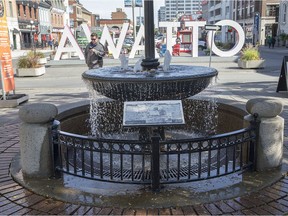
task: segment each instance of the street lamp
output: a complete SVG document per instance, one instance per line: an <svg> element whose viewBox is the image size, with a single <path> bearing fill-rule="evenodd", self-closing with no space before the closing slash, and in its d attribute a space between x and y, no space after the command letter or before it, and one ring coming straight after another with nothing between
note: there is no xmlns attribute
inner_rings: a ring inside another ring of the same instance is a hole
<svg viewBox="0 0 288 216"><path fill-rule="evenodd" d="M135 16L134 18L135 14L134 16L135 3L134 0L132 0L132 15L133 29L133 38L135 43L136 34L135 21Z"/></svg>
<svg viewBox="0 0 288 216"><path fill-rule="evenodd" d="M142 60L141 66L145 69L147 70L156 69L159 65L158 59L155 59L155 51L154 32L154 17L153 0L145 0L144 3L144 17L145 37L145 59Z"/></svg>
<svg viewBox="0 0 288 216"><path fill-rule="evenodd" d="M32 30L33 32L33 27L34 21L32 20L30 20L31 30L31 49L33 52L34 48L34 40L33 33Z"/></svg>

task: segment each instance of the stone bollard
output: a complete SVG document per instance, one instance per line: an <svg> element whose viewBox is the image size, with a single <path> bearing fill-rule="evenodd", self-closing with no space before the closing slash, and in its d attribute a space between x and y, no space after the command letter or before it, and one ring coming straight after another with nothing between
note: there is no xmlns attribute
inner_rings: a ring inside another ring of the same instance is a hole
<svg viewBox="0 0 288 216"><path fill-rule="evenodd" d="M27 177L50 177L53 172L53 166L52 155L49 137L49 128L53 120L58 113L58 109L55 105L46 103L37 103L33 104L29 104L22 107L19 111L19 118L23 121L20 127L20 145L21 163L23 175Z"/></svg>
<svg viewBox="0 0 288 216"><path fill-rule="evenodd" d="M256 171L262 171L267 170L278 167L282 164L283 153L284 125L284 119L278 115L283 111L283 105L281 101L277 99L265 98L256 98L248 101L246 105L246 109L250 115L244 117L246 121L251 120L253 114L258 113L258 120L260 120L259 131L259 137L257 145L257 160Z"/></svg>

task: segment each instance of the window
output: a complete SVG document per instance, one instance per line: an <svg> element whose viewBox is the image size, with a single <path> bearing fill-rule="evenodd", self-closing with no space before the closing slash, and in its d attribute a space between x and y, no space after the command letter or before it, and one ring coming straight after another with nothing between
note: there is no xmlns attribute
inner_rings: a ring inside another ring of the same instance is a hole
<svg viewBox="0 0 288 216"><path fill-rule="evenodd" d="M226 15L229 15L230 11L229 10L229 6L226 6L226 10L225 8L226 12Z"/></svg>
<svg viewBox="0 0 288 216"><path fill-rule="evenodd" d="M267 5L266 8L266 16L276 16L276 5Z"/></svg>
<svg viewBox="0 0 288 216"><path fill-rule="evenodd" d="M17 4L17 11L19 17L20 15L20 6L21 5Z"/></svg>
<svg viewBox="0 0 288 216"><path fill-rule="evenodd" d="M38 9L34 8L34 18L37 19L37 10Z"/></svg>
<svg viewBox="0 0 288 216"><path fill-rule="evenodd" d="M286 23L287 11L287 6L285 3L283 6L283 23Z"/></svg>
<svg viewBox="0 0 288 216"><path fill-rule="evenodd" d="M26 16L26 6L25 5L21 6L23 7L23 14L25 18Z"/></svg>

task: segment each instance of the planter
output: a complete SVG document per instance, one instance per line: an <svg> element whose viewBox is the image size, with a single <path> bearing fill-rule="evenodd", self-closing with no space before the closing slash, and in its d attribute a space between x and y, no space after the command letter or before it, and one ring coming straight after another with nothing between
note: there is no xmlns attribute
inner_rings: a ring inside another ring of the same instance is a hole
<svg viewBox="0 0 288 216"><path fill-rule="evenodd" d="M263 60L257 60L243 61L239 59L238 61L238 65L240 68L247 69L252 68L250 69L260 68L264 68L265 66L265 60L261 59Z"/></svg>
<svg viewBox="0 0 288 216"><path fill-rule="evenodd" d="M39 60L39 64L43 65L47 63L47 58L40 58Z"/></svg>
<svg viewBox="0 0 288 216"><path fill-rule="evenodd" d="M45 74L45 66L42 66L38 68L18 68L17 71L17 76L21 77L28 76L40 76L44 74Z"/></svg>

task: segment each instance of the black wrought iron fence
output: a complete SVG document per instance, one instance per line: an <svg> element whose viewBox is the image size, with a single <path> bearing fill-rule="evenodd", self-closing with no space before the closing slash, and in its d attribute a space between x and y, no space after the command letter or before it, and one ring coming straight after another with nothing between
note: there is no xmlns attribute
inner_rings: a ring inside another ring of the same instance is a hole
<svg viewBox="0 0 288 216"><path fill-rule="evenodd" d="M59 123L52 126L55 172L59 174L64 173L84 178L110 182L141 184L152 184L153 190L158 190L162 184L188 182L218 177L244 170L252 167L256 160L255 155L256 150L257 128L255 125L247 128L224 134L201 138L177 140L162 140L157 134L151 137L151 141L147 141L112 139L103 139L73 134L58 130Z"/></svg>

